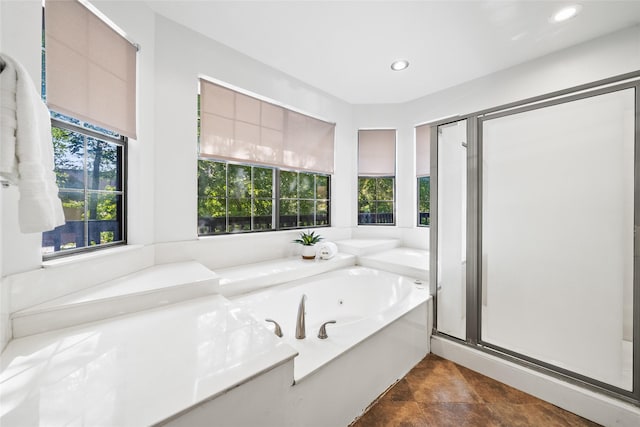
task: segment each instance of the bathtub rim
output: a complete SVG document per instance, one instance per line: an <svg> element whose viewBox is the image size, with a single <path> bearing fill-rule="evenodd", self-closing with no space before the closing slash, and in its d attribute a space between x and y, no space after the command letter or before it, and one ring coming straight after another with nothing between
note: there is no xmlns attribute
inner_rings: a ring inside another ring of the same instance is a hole
<svg viewBox="0 0 640 427"><path fill-rule="evenodd" d="M307 353L313 345L321 341L326 344L336 343L331 340L331 332L327 340L319 340L314 333L307 333L307 337L303 340L298 340L288 337L280 338L296 350L298 354L294 359L294 384L302 381L312 375L324 366L373 336L407 314L418 308L422 304L428 305L432 297L429 292L429 286L421 282L416 283L414 278L383 270L362 266L347 266L316 275L283 283L278 285L229 298L233 303L239 305L258 321L265 320L256 316L251 306L242 303L243 299L255 298L257 294L266 294L270 298L291 289L342 271L355 269L378 272L395 277L399 277L409 282L411 288L408 295L396 304L376 315L364 318L356 322L350 322L346 326L356 330L357 335L337 351L335 347L324 346L322 356L316 357L314 363L309 362L310 357ZM428 330L428 319L424 318L424 327ZM267 330L272 331L264 325Z"/></svg>

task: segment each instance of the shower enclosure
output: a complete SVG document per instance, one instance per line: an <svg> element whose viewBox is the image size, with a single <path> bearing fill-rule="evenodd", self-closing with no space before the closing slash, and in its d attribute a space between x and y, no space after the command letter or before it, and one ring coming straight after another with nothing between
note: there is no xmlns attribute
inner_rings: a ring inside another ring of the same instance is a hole
<svg viewBox="0 0 640 427"><path fill-rule="evenodd" d="M435 333L477 348L638 404L640 400L640 302L637 228L640 223L639 197L634 196L640 188L639 155L635 147L640 139L640 73L634 73L431 124L431 151L433 231L431 245L431 282L436 304Z"/></svg>

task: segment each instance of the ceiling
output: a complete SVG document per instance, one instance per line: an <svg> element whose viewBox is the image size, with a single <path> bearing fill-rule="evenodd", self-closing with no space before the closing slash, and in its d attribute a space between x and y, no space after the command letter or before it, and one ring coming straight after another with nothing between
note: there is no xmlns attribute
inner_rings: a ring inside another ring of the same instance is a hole
<svg viewBox="0 0 640 427"><path fill-rule="evenodd" d="M553 13L571 1L374 1L225 1L155 0L146 2L158 13L321 90L352 104L402 103L612 32L640 23L640 1L581 0L582 12L568 21L552 24L549 20ZM403 57L411 61L408 69L397 72L390 69L391 61Z"/></svg>

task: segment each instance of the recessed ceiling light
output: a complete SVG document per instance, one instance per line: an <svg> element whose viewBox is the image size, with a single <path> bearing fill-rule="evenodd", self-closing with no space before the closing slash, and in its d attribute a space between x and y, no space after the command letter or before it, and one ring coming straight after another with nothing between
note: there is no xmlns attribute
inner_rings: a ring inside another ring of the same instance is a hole
<svg viewBox="0 0 640 427"><path fill-rule="evenodd" d="M550 19L550 21L556 23L565 21L574 17L579 13L581 9L581 5L576 4L574 5L567 6L557 11Z"/></svg>
<svg viewBox="0 0 640 427"><path fill-rule="evenodd" d="M392 63L391 65L391 69L395 71L398 71L406 69L409 65L409 64L408 60L404 59L400 59L402 60L397 60Z"/></svg>

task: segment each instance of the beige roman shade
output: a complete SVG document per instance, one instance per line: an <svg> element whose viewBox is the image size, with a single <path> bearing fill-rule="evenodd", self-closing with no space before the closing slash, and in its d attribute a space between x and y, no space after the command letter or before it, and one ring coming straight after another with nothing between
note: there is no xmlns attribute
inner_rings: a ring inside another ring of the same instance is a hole
<svg viewBox="0 0 640 427"><path fill-rule="evenodd" d="M415 128L416 156L416 176L420 177L425 176L430 176L430 139L431 127L428 125L422 125Z"/></svg>
<svg viewBox="0 0 640 427"><path fill-rule="evenodd" d="M132 138L136 138L136 47L115 31L88 9L76 0L47 0L45 6L46 95L49 109L108 129Z"/></svg>
<svg viewBox="0 0 640 427"><path fill-rule="evenodd" d="M334 141L335 125L278 106L201 79L200 84L200 113L201 117L200 140L200 156L256 164L325 173L334 173Z"/></svg>
<svg viewBox="0 0 640 427"><path fill-rule="evenodd" d="M358 174L361 176L395 176L396 150L395 151L396 139L396 130L358 130Z"/></svg>

